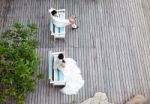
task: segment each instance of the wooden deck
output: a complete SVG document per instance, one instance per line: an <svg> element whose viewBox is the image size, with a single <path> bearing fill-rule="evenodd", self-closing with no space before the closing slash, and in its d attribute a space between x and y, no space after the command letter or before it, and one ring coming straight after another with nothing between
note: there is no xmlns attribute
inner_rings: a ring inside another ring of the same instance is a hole
<svg viewBox="0 0 150 104"><path fill-rule="evenodd" d="M77 104L90 97L94 95L94 93L99 91L104 92L108 95L109 101L115 104L124 104L125 101L134 95L139 94L146 96L150 95L150 9L150 0L0 0L0 32L2 32L5 28L13 23L13 21L18 21L24 24L30 23L34 23L38 24L39 28L39 35L36 37L41 41L40 47L38 52L43 58L42 64L40 66L40 71L44 73L46 77L46 80L39 82L35 93L29 94L27 99L26 104ZM61 93L59 91L60 88L55 88L49 87L48 82L48 61L47 56L49 50L54 51L60 51L65 50L66 56L71 57L76 60L78 64L81 69L85 84L78 94L74 96L68 96ZM78 21L79 29L73 30L69 27L66 28L66 37L65 41L60 39L54 42L53 38L50 34L49 27L49 19L50 17L48 11L51 7L60 9L65 8L66 10L66 17L73 14L77 16Z"/></svg>

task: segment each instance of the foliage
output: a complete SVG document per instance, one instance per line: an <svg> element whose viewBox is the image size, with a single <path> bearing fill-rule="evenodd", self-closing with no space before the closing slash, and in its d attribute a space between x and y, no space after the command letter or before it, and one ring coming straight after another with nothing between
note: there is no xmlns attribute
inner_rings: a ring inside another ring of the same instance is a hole
<svg viewBox="0 0 150 104"><path fill-rule="evenodd" d="M26 96L29 92L33 92L35 90L37 78L41 78L42 77L41 73L39 76L38 73L39 75L38 69L37 71L40 61L40 59L38 55L37 54L36 49L38 48L39 44L39 42L38 41L34 39L34 35L38 34L37 33L37 29L38 29L36 24L30 24L26 26L22 25L19 23L14 23L12 27L5 31L2 35L0 43L0 89L0 102L4 102L8 100L13 97L16 101L17 104L23 104L26 98Z"/></svg>

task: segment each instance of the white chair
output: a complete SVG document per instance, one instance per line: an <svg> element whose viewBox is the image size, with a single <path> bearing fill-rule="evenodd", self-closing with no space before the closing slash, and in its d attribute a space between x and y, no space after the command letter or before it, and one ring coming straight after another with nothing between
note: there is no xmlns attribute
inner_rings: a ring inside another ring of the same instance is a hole
<svg viewBox="0 0 150 104"><path fill-rule="evenodd" d="M48 71L49 75L49 80L51 85L53 85L53 87L56 86L65 86L66 82L64 80L64 76L61 70L59 69L55 70L57 69L54 70L54 63L56 60L58 56L58 54L62 53L64 52L57 52L53 53L50 51L49 50L48 57L48 61L49 69L48 67L49 73Z"/></svg>
<svg viewBox="0 0 150 104"><path fill-rule="evenodd" d="M50 20L50 27L51 35L55 36L54 37L54 41L56 38L63 38L64 40L65 36L65 27L56 27L53 22L52 17ZM65 19L65 9L59 9L61 10L57 10L58 17L61 19ZM49 9L49 11L50 11L50 10Z"/></svg>

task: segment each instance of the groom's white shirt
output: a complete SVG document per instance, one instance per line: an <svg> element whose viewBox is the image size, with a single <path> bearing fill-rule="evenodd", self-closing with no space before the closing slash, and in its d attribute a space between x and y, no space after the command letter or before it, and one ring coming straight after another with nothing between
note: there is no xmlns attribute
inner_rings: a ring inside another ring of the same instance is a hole
<svg viewBox="0 0 150 104"><path fill-rule="evenodd" d="M56 16L53 16L51 12L54 10L58 11L57 10L52 8L49 10L50 14L50 15L52 19L55 26L60 27L64 27L68 25L70 25L70 23L68 19L65 19L63 20Z"/></svg>

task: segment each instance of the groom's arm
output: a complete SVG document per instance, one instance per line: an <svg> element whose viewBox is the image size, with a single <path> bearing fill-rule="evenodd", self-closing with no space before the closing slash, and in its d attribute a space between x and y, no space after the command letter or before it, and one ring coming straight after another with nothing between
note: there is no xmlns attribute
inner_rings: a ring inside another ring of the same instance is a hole
<svg viewBox="0 0 150 104"><path fill-rule="evenodd" d="M69 19L61 19L58 17L53 17L56 22L63 24L70 24L70 23Z"/></svg>

